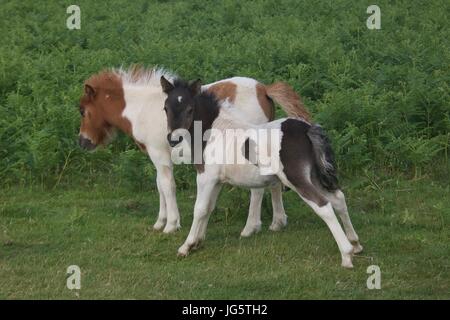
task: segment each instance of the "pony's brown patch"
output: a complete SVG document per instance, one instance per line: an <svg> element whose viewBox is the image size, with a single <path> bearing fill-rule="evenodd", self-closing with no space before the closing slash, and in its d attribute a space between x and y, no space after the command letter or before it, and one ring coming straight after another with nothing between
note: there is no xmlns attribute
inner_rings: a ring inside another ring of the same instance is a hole
<svg viewBox="0 0 450 320"><path fill-rule="evenodd" d="M147 151L146 146L143 144L139 142L135 139L134 140L134 141L142 152L146 153Z"/></svg>
<svg viewBox="0 0 450 320"><path fill-rule="evenodd" d="M85 83L85 93L80 101L80 109L82 109L84 115L81 121L80 133L91 140L91 142L97 145L106 143L113 129L118 128L127 134L131 134L131 123L121 115L125 107L124 93L121 78L112 72L102 72L89 78Z"/></svg>
<svg viewBox="0 0 450 320"><path fill-rule="evenodd" d="M92 76L85 82L85 92L80 101L80 106L83 116L81 122L80 133L91 141L94 145L106 144L115 127L127 134L132 136L132 127L130 121L122 116L125 105L124 93L121 78L116 73L109 71L104 71L100 73ZM132 71L132 78L137 79L142 76L145 70L141 67L135 66ZM142 151L146 151L145 145L141 143L133 138Z"/></svg>
<svg viewBox="0 0 450 320"><path fill-rule="evenodd" d="M298 117L310 122L311 118L309 112L305 107L299 95L294 91L292 87L287 84L283 82L277 82L270 85L265 85L265 93L272 99L279 104L289 117Z"/></svg>
<svg viewBox="0 0 450 320"><path fill-rule="evenodd" d="M237 85L231 82L225 81L224 82L220 82L211 86L207 89L207 91L215 95L218 100L224 100L228 98L229 102L233 103L235 101L236 95L236 91Z"/></svg>
<svg viewBox="0 0 450 320"><path fill-rule="evenodd" d="M275 107L273 102L271 98L267 95L265 86L259 83L256 86L256 92L258 101L262 109L268 120L269 121L273 121L275 118Z"/></svg>

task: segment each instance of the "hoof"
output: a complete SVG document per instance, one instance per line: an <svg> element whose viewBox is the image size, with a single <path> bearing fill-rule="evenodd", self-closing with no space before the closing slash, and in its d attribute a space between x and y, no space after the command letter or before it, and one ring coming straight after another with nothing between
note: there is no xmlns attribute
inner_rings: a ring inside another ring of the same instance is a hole
<svg viewBox="0 0 450 320"><path fill-rule="evenodd" d="M287 216L285 216L284 219L280 219L273 221L269 228L270 231L279 231L285 227L287 226Z"/></svg>
<svg viewBox="0 0 450 320"><path fill-rule="evenodd" d="M361 244L357 243L355 244L353 244L353 253L356 254L361 253L363 250L363 248Z"/></svg>
<svg viewBox="0 0 450 320"><path fill-rule="evenodd" d="M261 229L261 225L255 225L257 226L248 227L246 226L242 231L240 235L242 237L248 237L260 231Z"/></svg>
<svg viewBox="0 0 450 320"><path fill-rule="evenodd" d="M354 267L352 263L342 263L341 266L347 269L353 269Z"/></svg>
<svg viewBox="0 0 450 320"><path fill-rule="evenodd" d="M180 250L179 248L177 255L179 257L187 257L189 253L190 252L180 251Z"/></svg>
<svg viewBox="0 0 450 320"><path fill-rule="evenodd" d="M153 230L158 231L159 231L163 230L166 224L166 222L164 221L160 221L158 220L153 226Z"/></svg>
<svg viewBox="0 0 450 320"><path fill-rule="evenodd" d="M353 267L351 255L347 255L349 256L344 256L342 257L342 261L341 266L348 269L352 269Z"/></svg>
<svg viewBox="0 0 450 320"><path fill-rule="evenodd" d="M187 257L192 247L192 245L183 244L178 250L177 256L182 257Z"/></svg>
<svg viewBox="0 0 450 320"><path fill-rule="evenodd" d="M165 229L164 227L163 233L168 234L170 234L176 232L180 227L180 225L178 224L166 224Z"/></svg>

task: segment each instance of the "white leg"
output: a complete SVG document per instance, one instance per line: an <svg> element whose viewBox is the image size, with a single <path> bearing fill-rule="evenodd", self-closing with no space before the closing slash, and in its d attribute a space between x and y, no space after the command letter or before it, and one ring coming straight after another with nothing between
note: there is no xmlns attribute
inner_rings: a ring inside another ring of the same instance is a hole
<svg viewBox="0 0 450 320"><path fill-rule="evenodd" d="M249 211L248 218L245 226L241 233L241 237L247 237L255 233L260 231L261 227L261 208L264 192L264 188L259 188L257 189L251 189L251 195Z"/></svg>
<svg viewBox="0 0 450 320"><path fill-rule="evenodd" d="M345 196L341 190L337 190L335 193L330 196L327 193L327 197L330 200L333 207L337 212L343 224L344 229L348 240L352 243L353 247L353 252L358 253L362 252L363 248L359 242L359 238L353 226L349 216L347 207L345 199Z"/></svg>
<svg viewBox="0 0 450 320"><path fill-rule="evenodd" d="M212 191L211 194L209 202L208 211L209 215L211 215L211 214L215 208L217 199L219 194L222 187L222 185L220 184L216 184L216 185ZM207 223L205 223L200 231L201 235L203 235L201 239L201 241L205 239L206 233Z"/></svg>
<svg viewBox="0 0 450 320"><path fill-rule="evenodd" d="M212 180L207 178L205 173L197 174L197 196L194 209L194 215L192 225L188 236L185 242L178 250L178 255L183 256L187 256L190 250L198 245L200 241L204 239L206 233L206 229L210 214L213 210L210 210L212 206L211 203L217 196L220 190L217 186L217 180Z"/></svg>
<svg viewBox="0 0 450 320"><path fill-rule="evenodd" d="M159 174L157 174L157 185L159 193L160 199L160 207L157 220L153 227L154 229L159 231L161 230L165 227L167 219L167 214L166 203L162 188L161 189L161 184L160 180L161 178Z"/></svg>
<svg viewBox="0 0 450 320"><path fill-rule="evenodd" d="M331 203L327 203L327 204L321 207L311 201L307 200L303 198L308 205L318 214L327 225L332 233L338 245L339 249L341 253L342 261L342 266L348 268L353 268L352 259L353 247L347 238L345 234L334 213Z"/></svg>
<svg viewBox="0 0 450 320"><path fill-rule="evenodd" d="M273 212L273 218L272 223L269 229L273 231L278 231L287 225L287 216L284 209L282 197L282 184L278 184L271 188L271 193Z"/></svg>
<svg viewBox="0 0 450 320"><path fill-rule="evenodd" d="M163 233L172 233L180 228L180 218L178 209L176 201L176 188L175 181L173 175L172 167L165 165L156 165L158 177L161 177L160 182L160 186L163 192L163 196L164 196L167 214L167 222L164 228Z"/></svg>

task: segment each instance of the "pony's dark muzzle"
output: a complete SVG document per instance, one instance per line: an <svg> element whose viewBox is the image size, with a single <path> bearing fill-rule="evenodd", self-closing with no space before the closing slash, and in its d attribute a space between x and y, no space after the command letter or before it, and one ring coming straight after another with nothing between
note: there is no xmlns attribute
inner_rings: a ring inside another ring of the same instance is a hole
<svg viewBox="0 0 450 320"><path fill-rule="evenodd" d="M180 143L183 139L183 137L181 136L179 136L178 140L174 140L172 139L172 135L170 132L167 136L167 138L168 142L171 147L174 147Z"/></svg>
<svg viewBox="0 0 450 320"><path fill-rule="evenodd" d="M95 149L96 147L96 145L92 143L90 139L86 138L81 135L79 137L79 143L80 147L86 150L90 151Z"/></svg>

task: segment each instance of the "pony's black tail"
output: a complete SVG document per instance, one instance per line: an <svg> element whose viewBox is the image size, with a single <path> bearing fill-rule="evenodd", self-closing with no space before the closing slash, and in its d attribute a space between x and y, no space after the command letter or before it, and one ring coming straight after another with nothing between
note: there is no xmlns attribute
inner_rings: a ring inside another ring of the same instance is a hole
<svg viewBox="0 0 450 320"><path fill-rule="evenodd" d="M324 131L320 125L314 124L308 129L307 134L312 144L313 148L314 157L316 166L318 170L318 177L321 184L326 190L333 191L339 189L336 169L334 155L330 142Z"/></svg>

